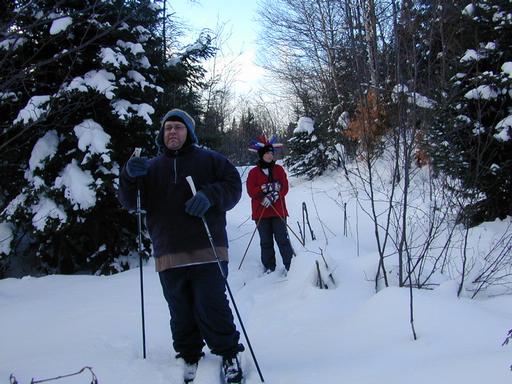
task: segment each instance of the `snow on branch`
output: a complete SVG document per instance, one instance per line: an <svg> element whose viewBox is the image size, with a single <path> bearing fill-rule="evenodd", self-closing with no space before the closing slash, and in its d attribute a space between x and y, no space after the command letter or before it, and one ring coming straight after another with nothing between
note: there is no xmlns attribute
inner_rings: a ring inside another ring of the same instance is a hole
<svg viewBox="0 0 512 384"><path fill-rule="evenodd" d="M310 135L312 134L315 128L314 127L314 122L312 118L308 117L300 117L298 121L297 126L292 133L296 134L304 132Z"/></svg>
<svg viewBox="0 0 512 384"><path fill-rule="evenodd" d="M49 31L50 35L56 35L66 30L73 23L73 19L71 17L67 16L59 16L59 17L53 20Z"/></svg>
<svg viewBox="0 0 512 384"><path fill-rule="evenodd" d="M30 98L26 106L19 112L17 117L13 122L13 124L21 123L26 124L31 121L37 121L42 115L48 111L48 103L50 99L50 95L42 95L40 96L34 96Z"/></svg>
<svg viewBox="0 0 512 384"><path fill-rule="evenodd" d="M416 92L409 91L408 87L406 85L398 84L393 89L392 94L392 98L394 102L398 102L398 99L401 94L406 95L408 104L413 104L421 108L429 109L433 109L435 106L435 102L427 97L420 94Z"/></svg>

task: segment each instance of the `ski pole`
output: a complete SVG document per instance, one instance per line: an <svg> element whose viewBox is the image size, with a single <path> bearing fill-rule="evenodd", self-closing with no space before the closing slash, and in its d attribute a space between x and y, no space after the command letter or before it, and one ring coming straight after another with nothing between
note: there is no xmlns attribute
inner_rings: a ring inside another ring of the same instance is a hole
<svg viewBox="0 0 512 384"><path fill-rule="evenodd" d="M258 228L259 223L262 217L265 210L265 208L264 208L261 213L256 223L256 226L252 234L249 242L242 258L240 263L238 267L238 270L240 270L247 253L256 231Z"/></svg>
<svg viewBox="0 0 512 384"><path fill-rule="evenodd" d="M216 251L212 236L208 225L204 215L201 218L203 222L205 230L209 240L212 250L217 262L221 275L223 279L228 292L232 303L241 326L243 333L248 345L251 354L259 375L261 382L264 383L264 379L249 339L239 312L231 290L226 276L222 268L221 262ZM191 176L187 176L186 179L190 186L193 195L196 195L196 189L195 185Z"/></svg>
<svg viewBox="0 0 512 384"><path fill-rule="evenodd" d="M141 307L142 327L143 356L144 360L146 358L145 326L144 305L143 271L142 244L142 214L143 212L141 208L141 181L142 181L139 177L137 180L137 192L136 209L138 229L138 246L139 260L140 282ZM137 147L131 157L139 157L141 153L142 149Z"/></svg>
<svg viewBox="0 0 512 384"><path fill-rule="evenodd" d="M280 216L280 214L274 206L273 204L269 205L272 207L274 211L280 219L284 222L287 227L297 239L301 244L303 246L305 245L301 239L297 235L290 227L284 218Z"/></svg>

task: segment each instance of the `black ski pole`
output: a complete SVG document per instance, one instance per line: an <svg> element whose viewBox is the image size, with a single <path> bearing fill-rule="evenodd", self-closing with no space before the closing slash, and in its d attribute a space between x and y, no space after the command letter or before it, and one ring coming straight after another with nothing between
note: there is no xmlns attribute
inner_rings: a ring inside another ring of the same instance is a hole
<svg viewBox="0 0 512 384"><path fill-rule="evenodd" d="M139 262L140 282L141 304L142 330L143 354L143 358L146 359L145 325L144 304L143 272L142 243L142 214L143 212L141 208L141 180L139 177L137 180L137 198L136 205L137 209L136 212L137 216L138 232L138 244ZM142 149L140 148L136 148L132 156L133 157L139 157L141 153Z"/></svg>
<svg viewBox="0 0 512 384"><path fill-rule="evenodd" d="M305 245L302 240L302 239L297 236L297 235L288 224L286 221L277 210L272 203L271 205L270 205L276 214L279 219L284 222L284 223L288 229L297 239L301 244L303 246ZM304 230L305 232L305 229Z"/></svg>
<svg viewBox="0 0 512 384"><path fill-rule="evenodd" d="M256 231L258 228L259 223L265 210L266 209L264 209L261 214L257 222L256 221L256 226L252 234L249 242L242 258L240 263L238 267L238 270L240 270L245 258L251 244Z"/></svg>
<svg viewBox="0 0 512 384"><path fill-rule="evenodd" d="M261 382L264 383L264 379L252 347L239 312L235 301L228 282L227 278L222 268L221 262L216 251L212 236L208 225L204 215L201 218L211 246L212 250L217 262L221 275L222 276L238 319L242 329L244 336L246 340L251 354L259 375ZM196 190L195 185L191 176L187 176L186 179L189 184L194 196L196 194Z"/></svg>

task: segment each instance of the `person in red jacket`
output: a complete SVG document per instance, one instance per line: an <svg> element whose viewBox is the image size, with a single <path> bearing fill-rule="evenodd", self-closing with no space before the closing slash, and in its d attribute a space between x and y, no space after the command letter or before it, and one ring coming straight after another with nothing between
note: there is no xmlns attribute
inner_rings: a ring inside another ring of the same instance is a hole
<svg viewBox="0 0 512 384"><path fill-rule="evenodd" d="M256 223L260 238L261 258L265 273L275 272L276 264L274 245L274 238L278 246L285 270L282 272L285 276L289 270L292 258L294 253L288 235L286 222L287 212L285 197L289 189L286 172L283 167L275 163L274 156L274 149L282 145L274 142L274 137L268 142L264 136L260 136L257 140L253 140L249 149L258 153L259 160L256 166L250 170L246 184L248 193L251 198L252 218Z"/></svg>

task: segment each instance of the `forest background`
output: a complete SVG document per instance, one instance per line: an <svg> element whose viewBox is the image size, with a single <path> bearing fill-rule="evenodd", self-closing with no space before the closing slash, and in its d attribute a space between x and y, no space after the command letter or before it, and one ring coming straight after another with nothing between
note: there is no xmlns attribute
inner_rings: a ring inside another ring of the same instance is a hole
<svg viewBox="0 0 512 384"><path fill-rule="evenodd" d="M254 161L246 146L257 134L275 135L285 144L284 163L290 174L314 179L328 172L341 172L357 199L364 199L371 208L365 212L373 222L379 266L374 285L388 285L386 267L390 256L399 263L398 285L428 286L428 278L412 278L427 259L433 269L454 245L449 234L460 225L467 229L497 218L510 220L512 209L512 4L509 0L456 1L368 0L262 0L259 5L259 60L267 75L272 102L258 94L235 99L234 68L213 66L225 41L225 29L204 30L192 41L187 41L178 17L164 1L135 0L41 1L3 1L0 28L0 278L61 273L113 274L130 268L130 260L138 257L136 217L120 208L116 196L119 171L137 146L149 157L157 153L154 140L160 124L159 117L172 107L184 108L196 118L199 143L226 154L238 167ZM500 285L511 275L511 227L487 250L478 274L471 273L477 292ZM416 176L428 174L430 204L421 212L407 200ZM458 243L462 257L459 272L460 290L468 273L465 242ZM150 256L149 238L145 237L144 259ZM389 175L376 172L384 163Z"/></svg>

